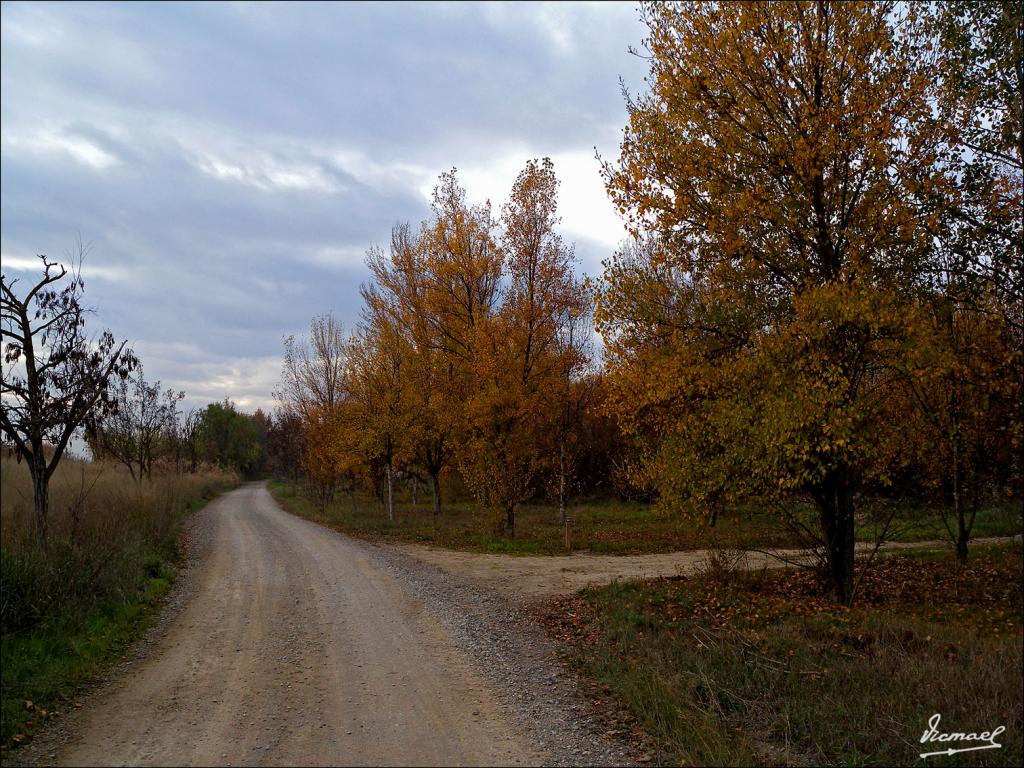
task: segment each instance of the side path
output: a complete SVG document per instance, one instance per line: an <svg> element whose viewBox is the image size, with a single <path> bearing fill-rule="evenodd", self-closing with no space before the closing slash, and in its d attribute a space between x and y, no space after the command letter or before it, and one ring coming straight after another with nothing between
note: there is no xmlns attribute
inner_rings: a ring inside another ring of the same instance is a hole
<svg viewBox="0 0 1024 768"><path fill-rule="evenodd" d="M394 551L361 543L281 511L261 484L252 483L223 497L201 512L193 532L197 554L193 570L183 581L182 607L143 654L87 699L80 711L9 758L9 762L74 765L338 765L408 765L629 764L632 758L618 745L599 736L571 676L564 673L542 632L525 623L502 597L475 589L437 569Z"/></svg>
<svg viewBox="0 0 1024 768"><path fill-rule="evenodd" d="M613 581L672 576L692 573L704 565L713 552L708 549L644 555L602 555L578 554L559 556L521 556L455 551L418 544L396 544L396 549L424 563L444 569L455 577L469 580L486 589L498 591L514 599L533 598L572 593L587 586L608 584ZM808 550L786 549L769 552L751 551L740 556L736 566L752 570L785 567L787 561L811 561ZM921 550L950 548L949 541L936 540L919 542L888 542L881 547L882 552L912 549ZM1021 541L1022 535L972 539L972 544L997 544ZM857 544L858 554L868 554L874 548L873 544L862 542Z"/></svg>

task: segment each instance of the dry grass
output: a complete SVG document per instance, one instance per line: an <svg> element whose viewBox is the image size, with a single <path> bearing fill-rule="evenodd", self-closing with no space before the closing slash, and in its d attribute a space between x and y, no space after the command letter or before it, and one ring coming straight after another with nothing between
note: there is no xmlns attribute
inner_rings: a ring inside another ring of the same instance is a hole
<svg viewBox="0 0 1024 768"><path fill-rule="evenodd" d="M141 483L135 483L123 466L111 463L96 463L65 458L50 481L50 505L48 521L51 542L57 545L74 544L85 547L116 548L125 538L140 534L161 539L183 502L196 498L212 487L225 486L235 481L234 475L212 466L192 474L163 473ZM1 543L5 549L31 546L33 534L31 481L26 465L4 457L0 462L0 482L3 492L0 504Z"/></svg>
<svg viewBox="0 0 1024 768"><path fill-rule="evenodd" d="M188 475L160 474L139 484L133 481L126 470L115 465L63 460L50 483L49 552L45 557L35 544L32 491L27 467L6 457L0 460L0 552L0 633L2 637L2 716L0 743L28 738L32 716L23 705L27 699L51 709L63 695L121 653L141 634L173 578L177 534L188 512L238 481L234 475L212 468Z"/></svg>
<svg viewBox="0 0 1024 768"><path fill-rule="evenodd" d="M31 480L26 466L5 458L0 463L1 502L0 507L0 545L3 551L3 589L0 618L3 633L27 629L62 611L70 601L81 607L97 604L112 595L127 594L137 580L132 574L145 571L148 559L164 560L172 554L174 533L185 509L194 502L235 482L234 476L215 469L184 475L167 473L136 484L123 468L110 464L64 460L50 482L49 531L50 555L42 558L34 542Z"/></svg>
<svg viewBox="0 0 1024 768"><path fill-rule="evenodd" d="M808 572L730 575L725 580L707 572L689 578L615 584L556 601L541 615L595 688L593 697L623 706L611 728L639 727L653 738L652 762L663 764L901 765L919 762L920 737L933 713L941 713L944 731L983 731L1003 724L1002 749L929 759L928 765L1021 765L1023 731L1021 553L1020 544L976 549L968 566L958 572L949 553L922 558L903 553L878 563L857 607L849 609L828 602L822 585Z"/></svg>

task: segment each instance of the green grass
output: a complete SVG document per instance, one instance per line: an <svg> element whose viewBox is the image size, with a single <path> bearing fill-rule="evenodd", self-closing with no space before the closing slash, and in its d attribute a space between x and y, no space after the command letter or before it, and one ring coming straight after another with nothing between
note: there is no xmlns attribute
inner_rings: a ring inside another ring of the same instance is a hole
<svg viewBox="0 0 1024 768"><path fill-rule="evenodd" d="M947 539L949 534L944 524L939 510L909 506L890 526L887 535L887 540L909 542L936 539ZM1022 532L1024 525L1022 518L1022 506L1019 501L996 504L978 511L971 532L972 538L1011 536ZM865 524L861 530L860 537L865 540L870 540L882 530L882 523L873 521ZM956 527L955 520L950 517L949 524L955 533Z"/></svg>
<svg viewBox="0 0 1024 768"><path fill-rule="evenodd" d="M162 575L146 578L139 592L125 602L108 604L85 617L68 614L30 632L4 636L1 656L3 668L2 724L0 735L5 745L17 734L29 734L45 720L64 707L78 686L93 678L111 662L121 657L154 621L164 596L173 582L173 571L168 567ZM28 710L26 702L31 702L32 709Z"/></svg>
<svg viewBox="0 0 1024 768"><path fill-rule="evenodd" d="M279 482L270 482L270 490L279 503L293 513L324 523L348 534L371 539L422 543L468 551L522 555L565 554L564 529L558 522L557 506L542 504L524 504L517 509L515 538L504 538L500 515L464 501L446 503L436 520L428 499L421 496L421 503L413 505L407 495L399 496L395 522L388 521L383 504L362 494L342 494L322 512L304 495ZM724 516L712 534L679 517L661 512L650 504L609 500L585 500L574 505L567 511L572 520L572 550L605 554L630 554L673 551L707 546L711 537L721 544L733 546L769 542L781 545L792 542L783 532L769 528L773 522L764 515Z"/></svg>
<svg viewBox="0 0 1024 768"><path fill-rule="evenodd" d="M919 549L915 548L882 552L877 555L881 559L896 557L926 561L932 563L950 563L950 550L945 548L940 549L930 548ZM988 543L974 542L969 545L968 554L968 565L972 565L974 561L987 562L992 558L1008 551L1020 551L1020 542L1004 542Z"/></svg>
<svg viewBox="0 0 1024 768"><path fill-rule="evenodd" d="M569 639L569 657L595 685L620 702L656 743L655 762L670 764L802 764L883 765L919 763L920 737L930 716L939 712L946 731L981 731L1005 725L1001 749L927 760L928 765L1020 765L1022 757L1022 550L1019 545L977 548L967 569L957 570L949 554L926 557L888 556L864 581L860 606L848 610L825 601L815 580L807 572L664 580L609 585L557 603L547 617L557 636Z"/></svg>
<svg viewBox="0 0 1024 768"><path fill-rule="evenodd" d="M55 542L48 557L42 560L33 549L12 544L3 549L4 601L32 603L33 609L13 608L4 614L8 622L0 644L0 741L6 749L27 739L46 721L62 712L77 689L102 673L111 663L124 655L158 617L162 603L176 576L179 554L176 541L186 517L231 485L221 481L194 487L194 498L177 497L166 502L167 525L156 540L138 533L120 540L110 549L72 547L65 542Z"/></svg>
<svg viewBox="0 0 1024 768"><path fill-rule="evenodd" d="M425 493L414 506L407 491L398 494L395 522L389 521L382 503L361 493L341 494L323 512L304 495L279 482L270 482L270 490L281 505L293 513L312 519L354 536L396 542L416 542L467 551L521 555L565 554L564 529L558 523L557 507L549 504L524 504L517 509L515 538L504 538L500 516L463 500L446 503L436 520ZM792 547L801 545L775 518L753 506L723 514L715 528L702 527L691 520L659 510L655 505L604 499L587 499L574 503L567 512L573 520L571 549L599 554L641 554L720 547ZM946 537L935 511L909 507L902 510L899 522L891 527L890 541L918 541ZM975 536L1010 535L1021 532L1022 523L1019 509L1006 505L980 513L975 527ZM871 541L879 527L869 519L864 521L861 539ZM814 526L814 512L807 506L797 508L808 524Z"/></svg>

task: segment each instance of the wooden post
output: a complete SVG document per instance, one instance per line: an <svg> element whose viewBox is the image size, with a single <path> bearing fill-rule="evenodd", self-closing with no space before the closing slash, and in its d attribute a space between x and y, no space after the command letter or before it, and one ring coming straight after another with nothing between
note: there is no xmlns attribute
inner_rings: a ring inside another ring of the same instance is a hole
<svg viewBox="0 0 1024 768"><path fill-rule="evenodd" d="M573 519L567 516L565 519L564 529L565 545L565 549L571 552L571 539Z"/></svg>

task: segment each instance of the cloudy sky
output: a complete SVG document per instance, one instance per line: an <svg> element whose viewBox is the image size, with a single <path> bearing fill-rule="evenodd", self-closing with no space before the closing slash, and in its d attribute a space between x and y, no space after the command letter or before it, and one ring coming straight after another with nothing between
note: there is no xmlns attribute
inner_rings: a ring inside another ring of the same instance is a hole
<svg viewBox="0 0 1024 768"><path fill-rule="evenodd" d="M267 405L279 374L282 336L303 332L313 314L332 311L350 327L358 317L364 253L371 244L385 244L394 222L423 220L438 173L455 165L472 201L488 198L498 207L527 158L550 156L562 181L560 205L565 237L576 244L583 270L595 275L624 232L604 192L593 151L614 158L626 117L618 78L634 91L643 84L644 63L627 53L644 35L634 4L269 4L3 3L0 90L0 236L4 274L29 280L38 270L37 253L66 257L79 237L90 247L83 271L88 301L99 309L95 322L130 340L145 364L147 377L187 391L190 406L229 396L246 409Z"/></svg>

